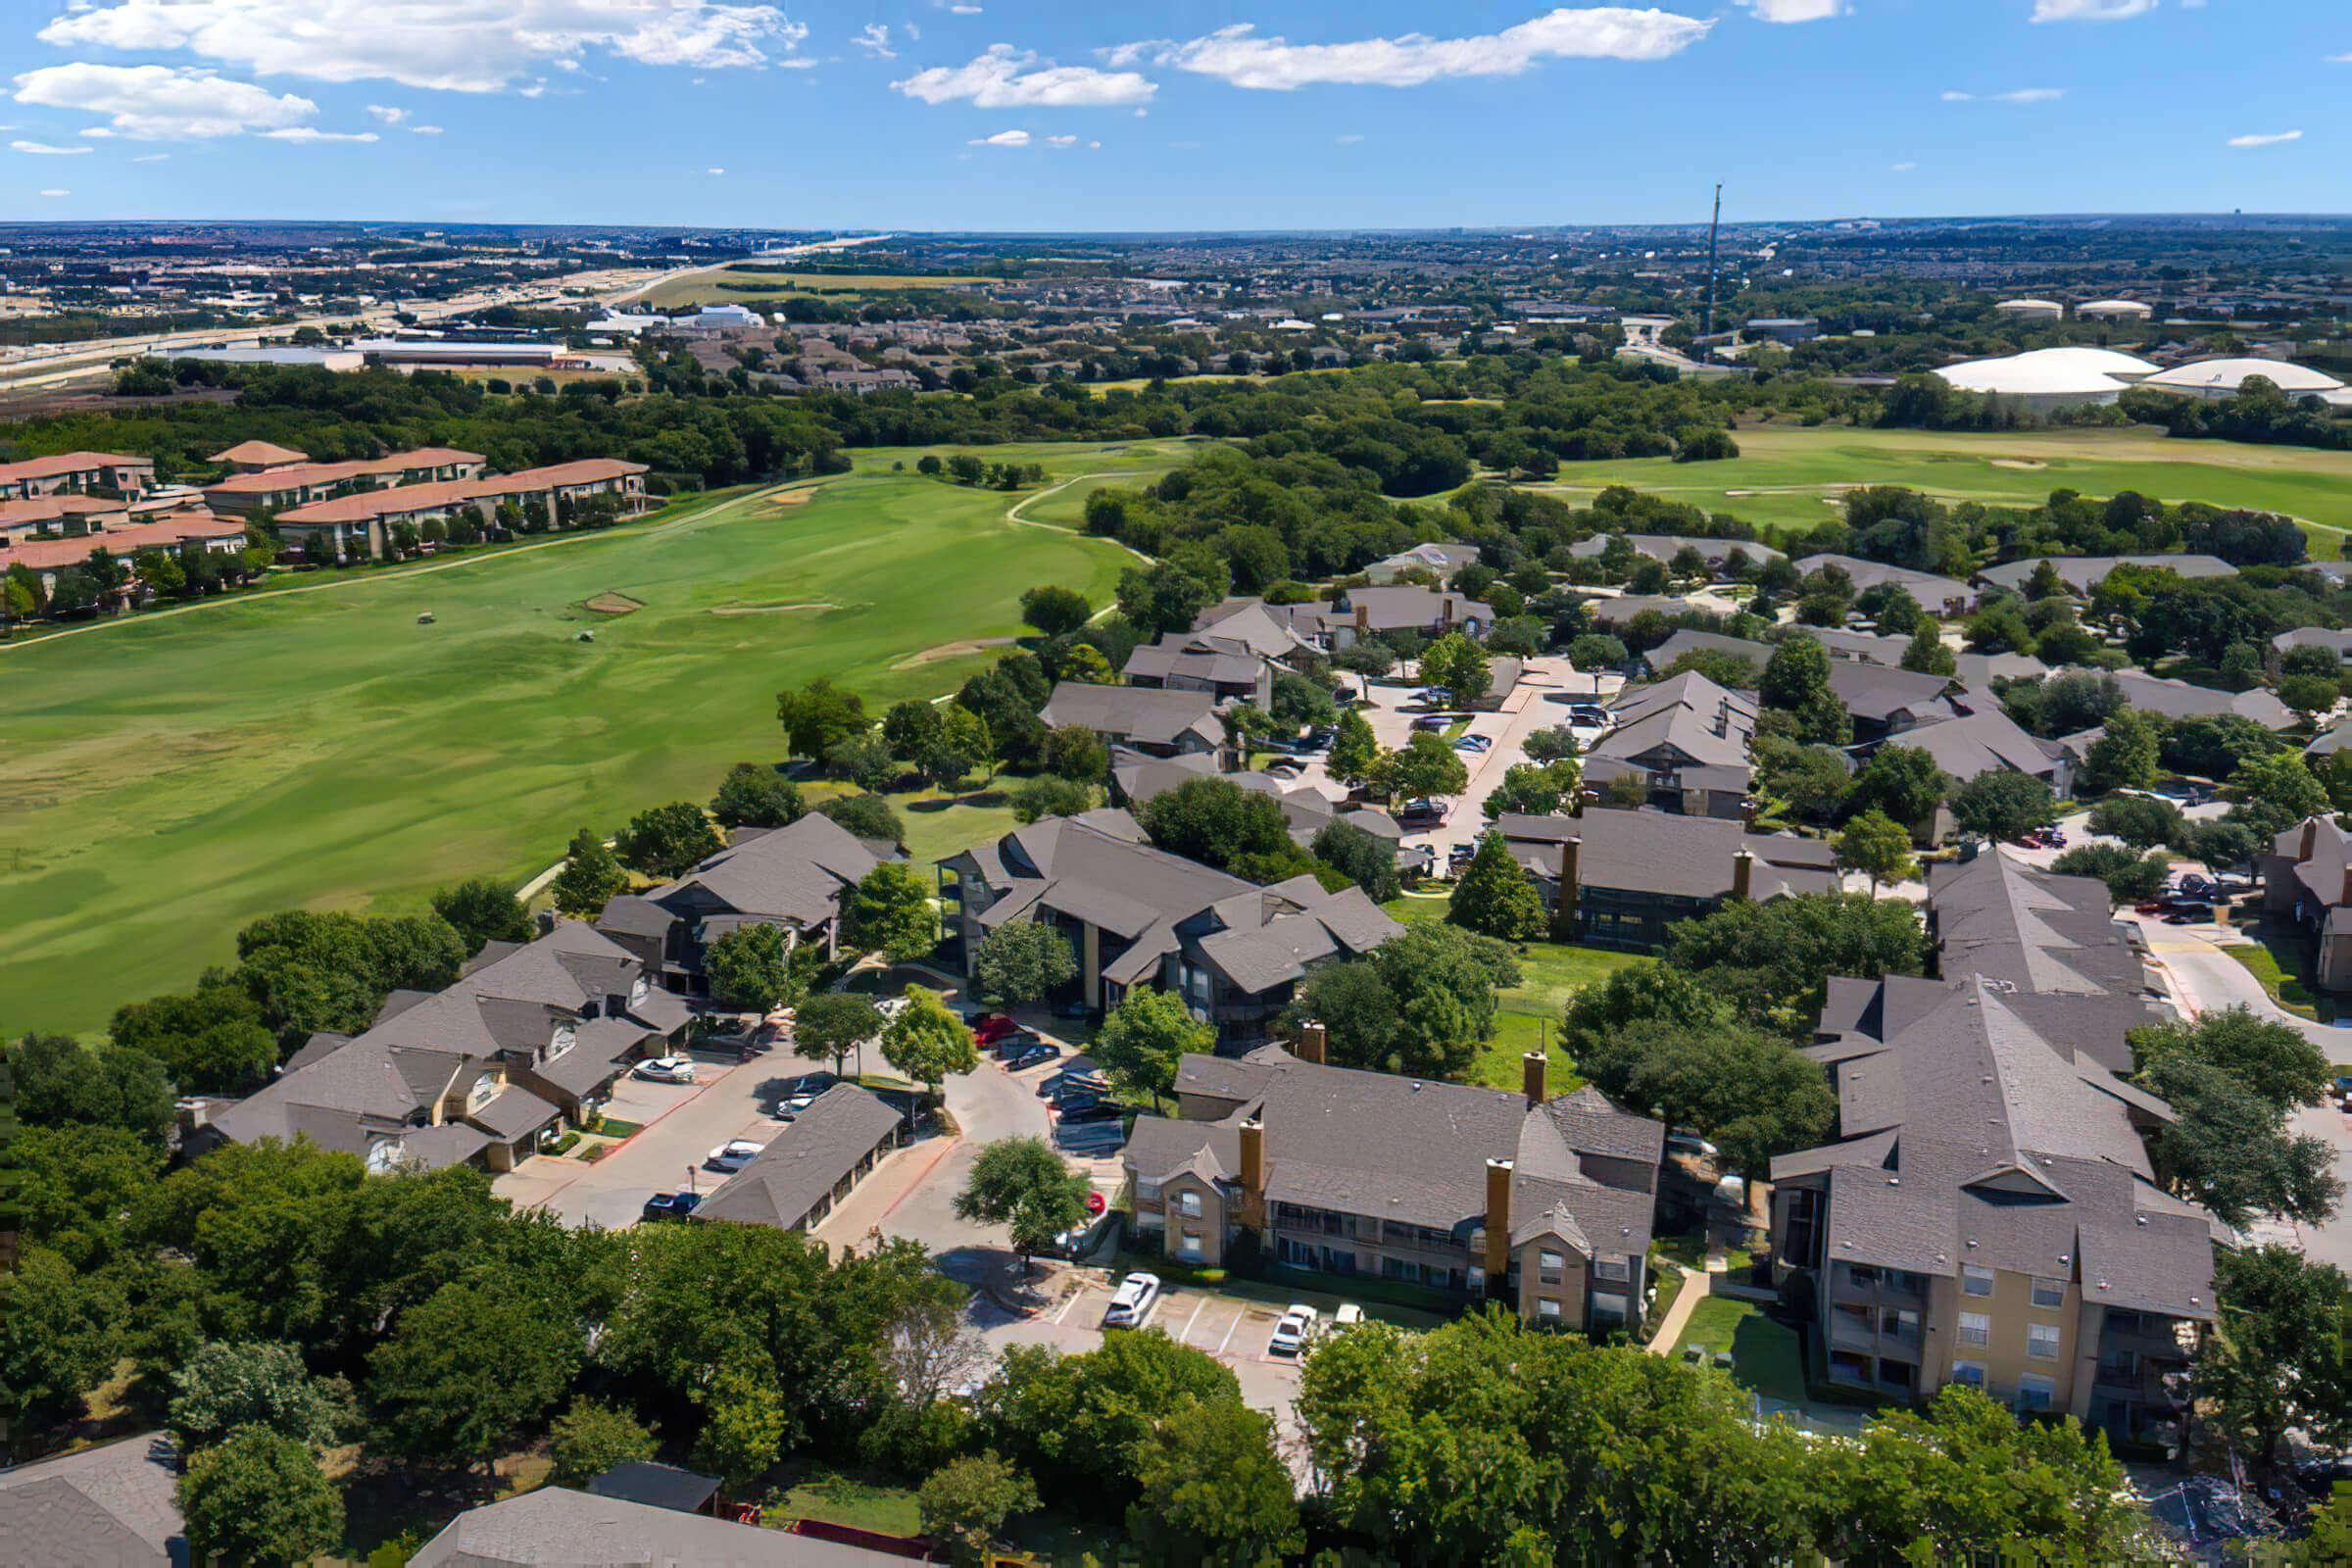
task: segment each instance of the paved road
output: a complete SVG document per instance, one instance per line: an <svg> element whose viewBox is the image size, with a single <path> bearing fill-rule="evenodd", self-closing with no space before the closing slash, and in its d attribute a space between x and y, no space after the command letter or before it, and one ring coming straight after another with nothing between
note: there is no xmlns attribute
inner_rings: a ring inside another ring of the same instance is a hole
<svg viewBox="0 0 2352 1568"><path fill-rule="evenodd" d="M2172 979L2175 994L2189 1015L2241 1004L2269 1019L2294 1027L2318 1043L2334 1063L2352 1062L2352 1029L2313 1023L2278 1007L2244 967L2221 950L2229 933L2219 926L2172 927L2142 920L2152 956ZM2352 1271L2352 1200L2326 1225L2307 1226L2286 1222L2259 1222L2253 1229L2257 1238L2294 1244L2308 1255ZM2296 1131L2330 1142L2336 1151L2336 1173L2352 1193L2352 1117L2331 1106L2307 1107L2296 1117Z"/></svg>

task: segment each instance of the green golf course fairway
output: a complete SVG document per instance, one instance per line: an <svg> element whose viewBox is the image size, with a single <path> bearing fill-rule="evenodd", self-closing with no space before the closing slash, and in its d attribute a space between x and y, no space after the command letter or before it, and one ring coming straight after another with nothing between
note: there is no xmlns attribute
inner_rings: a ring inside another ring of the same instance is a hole
<svg viewBox="0 0 2352 1568"><path fill-rule="evenodd" d="M0 1031L98 1028L119 1004L189 985L206 965L230 959L235 930L254 917L288 906L414 910L433 888L474 873L520 881L550 863L579 825L614 828L637 808L674 799L707 800L729 762L778 757L774 693L825 675L880 706L951 690L1019 631L1017 596L1036 583L1063 582L1103 603L1127 555L1113 544L1005 517L1018 498L894 472L864 453L856 473L793 488L807 499L779 506L773 492L686 505L648 522L437 567L353 576L320 588L135 618L0 653ZM980 449L985 457L1046 463L1054 475L1165 470L1179 443ZM586 612L583 602L610 591L644 604L622 616Z"/></svg>
<svg viewBox="0 0 2352 1568"><path fill-rule="evenodd" d="M2056 430L1988 434L1791 426L1739 428L1740 459L1681 466L1666 459L1562 464L1555 482L1531 488L1582 498L1618 483L1778 528L1807 528L1838 514L1832 508L1839 488L1856 485L1902 485L1947 500L2012 505L2037 503L2062 487L2101 499L2130 489L2172 503L2191 501L2278 513L2304 521L2320 558L2335 559L2343 530L2352 529L2352 453L2168 438L2145 428Z"/></svg>

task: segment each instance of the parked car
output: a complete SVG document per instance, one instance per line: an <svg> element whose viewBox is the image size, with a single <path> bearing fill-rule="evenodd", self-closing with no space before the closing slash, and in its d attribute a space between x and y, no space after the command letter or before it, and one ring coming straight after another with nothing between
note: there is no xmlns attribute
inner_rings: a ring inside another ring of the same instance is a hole
<svg viewBox="0 0 2352 1568"><path fill-rule="evenodd" d="M1012 1058L1041 1043L1041 1037L1033 1030L1022 1027L997 1040L991 1048L1002 1061L1009 1062Z"/></svg>
<svg viewBox="0 0 2352 1568"><path fill-rule="evenodd" d="M1449 726L1452 721L1447 715L1434 713L1417 716L1411 720L1410 729L1416 732L1441 733Z"/></svg>
<svg viewBox="0 0 2352 1568"><path fill-rule="evenodd" d="M1574 705L1568 709L1571 725L1591 727L1606 726L1611 720L1607 710L1595 705Z"/></svg>
<svg viewBox="0 0 2352 1568"><path fill-rule="evenodd" d="M736 1139L728 1142L711 1151L705 1161L706 1167L730 1173L741 1169L759 1155L765 1146L744 1139Z"/></svg>
<svg viewBox="0 0 2352 1568"><path fill-rule="evenodd" d="M702 1195L695 1193L657 1193L646 1200L641 1210L641 1220L647 1222L681 1219L691 1216L702 1200Z"/></svg>
<svg viewBox="0 0 2352 1568"><path fill-rule="evenodd" d="M1077 1098L1100 1098L1109 1092L1108 1082L1100 1073L1073 1073L1065 1070L1043 1079L1038 1090L1039 1097L1056 1103Z"/></svg>
<svg viewBox="0 0 2352 1568"><path fill-rule="evenodd" d="M1411 695L1411 701L1426 707L1442 707L1448 701L1448 694L1445 689L1431 687L1417 690Z"/></svg>
<svg viewBox="0 0 2352 1568"><path fill-rule="evenodd" d="M791 1095L779 1101L772 1111L773 1119L791 1124L815 1102L816 1095Z"/></svg>
<svg viewBox="0 0 2352 1568"><path fill-rule="evenodd" d="M1013 1019L1002 1013L988 1013L973 1024L973 1034L976 1042L983 1047L995 1045L1005 1037L1018 1031L1020 1027Z"/></svg>
<svg viewBox="0 0 2352 1568"><path fill-rule="evenodd" d="M1059 1115L1063 1124L1078 1124L1118 1120L1123 1114L1123 1108L1113 1102L1099 1101L1092 1103L1072 1108L1064 1108Z"/></svg>
<svg viewBox="0 0 2352 1568"><path fill-rule="evenodd" d="M1134 1328L1141 1327L1157 1301L1161 1291L1161 1282L1154 1274L1138 1271L1126 1276L1117 1289L1102 1320L1104 1329L1117 1327Z"/></svg>
<svg viewBox="0 0 2352 1568"><path fill-rule="evenodd" d="M1309 729L1301 743L1305 750L1318 753L1328 750L1336 738L1336 728L1328 725L1318 725Z"/></svg>
<svg viewBox="0 0 2352 1568"><path fill-rule="evenodd" d="M1407 802L1397 814L1396 820L1403 826L1429 826L1442 825L1446 818L1446 808L1442 802L1427 797Z"/></svg>
<svg viewBox="0 0 2352 1568"><path fill-rule="evenodd" d="M811 1099L824 1093L838 1081L831 1072L815 1072L803 1075L786 1081L779 1089L780 1096L787 1100L806 1097Z"/></svg>
<svg viewBox="0 0 2352 1568"><path fill-rule="evenodd" d="M1285 757L1270 760L1265 766L1264 771L1270 776L1287 779L1297 779L1304 772L1304 764L1296 758Z"/></svg>
<svg viewBox="0 0 2352 1568"><path fill-rule="evenodd" d="M637 1064L633 1070L633 1076L651 1081L677 1084L692 1084L695 1080L695 1063L689 1056L669 1055L648 1059Z"/></svg>
<svg viewBox="0 0 2352 1568"><path fill-rule="evenodd" d="M1449 869L1455 869L1466 865L1476 858L1479 846L1475 844L1457 844L1448 851L1447 861Z"/></svg>
<svg viewBox="0 0 2352 1568"><path fill-rule="evenodd" d="M1046 1043L1040 1043L1031 1046L1009 1058L1006 1064L1009 1070L1020 1071L1059 1057L1062 1052L1058 1046Z"/></svg>
<svg viewBox="0 0 2352 1568"><path fill-rule="evenodd" d="M1284 1355L1298 1355L1314 1332L1319 1315L1315 1308L1302 1304L1292 1304L1275 1327L1269 1346L1270 1353Z"/></svg>
<svg viewBox="0 0 2352 1568"><path fill-rule="evenodd" d="M1717 1147L1697 1135L1686 1132L1671 1132L1665 1140L1665 1148L1669 1152L1690 1154L1712 1158L1718 1152Z"/></svg>
<svg viewBox="0 0 2352 1568"><path fill-rule="evenodd" d="M1328 1334L1339 1334L1365 1321L1364 1309L1356 1303L1348 1302L1340 1305L1324 1330Z"/></svg>
<svg viewBox="0 0 2352 1568"><path fill-rule="evenodd" d="M1105 1198L1100 1191L1090 1190L1086 1198L1087 1212L1093 1216L1100 1216L1105 1211L1107 1204Z"/></svg>
<svg viewBox="0 0 2352 1568"><path fill-rule="evenodd" d="M1494 743L1491 737L1472 734L1465 734L1455 739L1454 744L1455 749L1483 755L1491 751Z"/></svg>

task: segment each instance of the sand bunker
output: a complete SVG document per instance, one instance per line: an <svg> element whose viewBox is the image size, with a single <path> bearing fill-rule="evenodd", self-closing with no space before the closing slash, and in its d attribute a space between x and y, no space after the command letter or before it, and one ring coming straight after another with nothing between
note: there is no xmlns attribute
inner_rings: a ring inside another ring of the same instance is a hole
<svg viewBox="0 0 2352 1568"><path fill-rule="evenodd" d="M624 615L645 608L644 603L617 592L606 591L585 602L582 608L597 613L611 615Z"/></svg>
<svg viewBox="0 0 2352 1568"><path fill-rule="evenodd" d="M715 615L727 616L831 610L841 608L826 601L771 605L741 605L714 607L709 612Z"/></svg>
<svg viewBox="0 0 2352 1568"><path fill-rule="evenodd" d="M1017 639L1010 637L962 640L932 647L895 662L891 666L894 670L911 669L934 662L1014 645Z"/></svg>

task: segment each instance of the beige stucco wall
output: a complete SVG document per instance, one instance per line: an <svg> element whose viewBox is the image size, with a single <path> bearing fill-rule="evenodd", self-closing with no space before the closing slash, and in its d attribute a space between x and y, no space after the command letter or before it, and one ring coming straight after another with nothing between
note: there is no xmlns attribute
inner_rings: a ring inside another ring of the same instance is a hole
<svg viewBox="0 0 2352 1568"><path fill-rule="evenodd" d="M1166 1256L1205 1267L1221 1267L1223 1260L1227 1217L1223 1196L1214 1185L1194 1173L1183 1174L1161 1183L1160 1201L1164 1227L1163 1250ZM1200 1213L1193 1217L1183 1212L1183 1200L1188 1195L1199 1200ZM1196 1236L1200 1244L1197 1258L1182 1250L1185 1241Z"/></svg>

